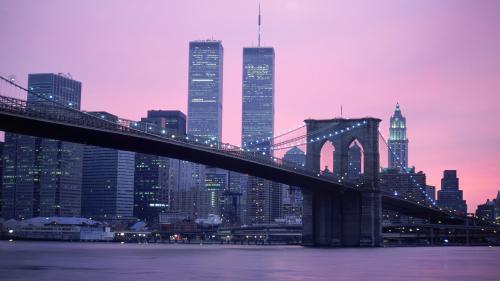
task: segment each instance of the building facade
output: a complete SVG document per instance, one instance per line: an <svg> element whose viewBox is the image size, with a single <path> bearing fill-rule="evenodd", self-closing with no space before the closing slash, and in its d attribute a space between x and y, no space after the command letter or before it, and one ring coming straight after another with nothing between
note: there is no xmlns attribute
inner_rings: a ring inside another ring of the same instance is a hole
<svg viewBox="0 0 500 281"><path fill-rule="evenodd" d="M497 197L491 200L489 199L483 204L478 205L475 215L480 219L486 222L493 223L500 223L500 191L498 191L497 196Z"/></svg>
<svg viewBox="0 0 500 281"><path fill-rule="evenodd" d="M5 133L4 180L3 191L4 203L2 210L5 218L27 218L39 216L81 216L82 158L83 150L82 145L68 142L9 133ZM28 87L31 92L27 95L27 106L37 108L41 110L50 110L57 114L64 114L64 110L53 108L53 102L80 110L81 92L81 83L69 77L59 74L41 73L43 74L30 74L28 78Z"/></svg>
<svg viewBox="0 0 500 281"><path fill-rule="evenodd" d="M188 102L188 124L187 128L190 135L207 138L214 138L221 141L222 133L223 87L223 47L221 41L205 40L207 41L192 41L189 45Z"/></svg>
<svg viewBox="0 0 500 281"><path fill-rule="evenodd" d="M286 185L282 184L282 207L281 216L284 218L296 218L301 219L302 215L303 207L302 209L303 198L301 190L299 187ZM287 162L294 163L299 166L304 166L306 158L305 152L297 147L293 147L285 153L283 159Z"/></svg>
<svg viewBox="0 0 500 281"><path fill-rule="evenodd" d="M414 167L411 168L407 169L407 172L401 172L401 169L395 168L383 169L380 174L380 185L381 190L394 194L402 198L408 198L408 200L416 201L421 202L430 202L422 191L426 186L426 175L423 171L416 172Z"/></svg>
<svg viewBox="0 0 500 281"><path fill-rule="evenodd" d="M459 181L456 170L445 170L443 174L443 178L441 180L441 190L438 191L438 198L437 202L440 207L451 210L455 210L461 213L467 213L467 207L466 202L463 198L463 191L459 189Z"/></svg>
<svg viewBox="0 0 500 281"><path fill-rule="evenodd" d="M82 216L95 219L104 220L114 220L129 219L133 217L134 195L134 183L135 153L131 152L93 146L85 146L83 154L83 175L82 198ZM106 112L88 112L108 121L115 122L119 119L115 116Z"/></svg>
<svg viewBox="0 0 500 281"><path fill-rule="evenodd" d="M393 115L391 116L390 121L389 138L388 142L389 148L388 152L389 166L390 169L406 169L408 166L408 139L406 133L407 128L406 125L406 118L402 114L400 108L399 103L397 103L396 108Z"/></svg>
<svg viewBox="0 0 500 281"><path fill-rule="evenodd" d="M223 47L221 41L215 40L190 41L189 47L188 100L188 134L199 137L219 141L222 139L223 84ZM193 190L188 193L193 195L194 200L199 204L196 208L189 211L191 213L196 213L199 218L205 218L210 214L220 214L220 203L222 194L227 187L228 172L224 170L213 167L207 167L203 165L197 165L197 167L192 167L192 172L202 177L202 186L203 190ZM188 183L192 180L189 178L179 180L184 180Z"/></svg>
<svg viewBox="0 0 500 281"><path fill-rule="evenodd" d="M260 154L272 156L270 148L273 144L272 141L274 134L274 110L275 88L275 55L274 48L270 47L257 47L243 48L242 116L242 146L247 149L251 149ZM250 224L271 223L276 219L281 217L281 201L282 191L281 184L250 176L246 181L247 185L244 196L246 200L246 223Z"/></svg>
<svg viewBox="0 0 500 281"><path fill-rule="evenodd" d="M157 223L160 214L166 212L170 209L172 193L171 188L171 170L172 162L179 161L165 157L139 153L135 153L134 196L134 216L140 219L153 223ZM185 133L186 116L181 111L176 111L152 110L147 112L147 117L141 119L141 125L144 126L152 125L167 129L169 133L181 135Z"/></svg>

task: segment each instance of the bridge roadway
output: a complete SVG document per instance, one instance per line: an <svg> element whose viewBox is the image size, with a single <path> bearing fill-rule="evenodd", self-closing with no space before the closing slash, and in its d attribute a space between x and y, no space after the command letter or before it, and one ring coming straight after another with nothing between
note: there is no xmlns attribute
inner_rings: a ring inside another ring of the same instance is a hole
<svg viewBox="0 0 500 281"><path fill-rule="evenodd" d="M38 110L34 107L26 107L26 101L8 97L0 96L0 130L9 132L61 140L71 142L168 157L179 159L216 167L245 174L249 174L269 180L308 189L320 189L359 193L358 189L345 183L339 183L335 179L296 167L289 166L281 161L273 161L270 157L267 161L250 153L232 149L215 148L179 138L175 139L143 132L139 130L112 123L79 111L66 108L58 108L54 110L47 110L46 105ZM446 212L384 193L382 197L382 205L384 209L396 210L413 216L443 220L463 220L464 218L451 216Z"/></svg>

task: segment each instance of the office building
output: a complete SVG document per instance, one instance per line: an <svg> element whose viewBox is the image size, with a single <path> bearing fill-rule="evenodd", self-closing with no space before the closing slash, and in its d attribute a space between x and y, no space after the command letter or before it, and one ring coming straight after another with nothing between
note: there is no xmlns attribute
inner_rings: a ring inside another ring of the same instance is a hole
<svg viewBox="0 0 500 281"><path fill-rule="evenodd" d="M441 190L438 191L438 198L437 202L440 207L450 210L453 210L462 213L467 213L467 207L466 202L463 198L463 191L459 189L459 181L456 170L445 170L443 174L443 178L441 180Z"/></svg>
<svg viewBox="0 0 500 281"><path fill-rule="evenodd" d="M140 219L148 221L150 223L157 223L161 213L167 212L170 208L172 192L170 190L171 183L170 174L171 162L179 161L165 157L140 153L135 153L134 196L134 216ZM148 124L167 129L169 133L181 135L185 132L186 117L181 111L155 110L148 111L147 117L141 119L140 126L148 126Z"/></svg>
<svg viewBox="0 0 500 281"><path fill-rule="evenodd" d="M3 201L2 212L5 218L27 218L39 216L80 216L81 210L82 160L82 145L68 142L10 133L5 133L4 160L4 169ZM65 114L66 111L60 108L56 109L53 106L55 102L66 107L80 109L81 91L81 83L66 75L46 73L42 74L30 74L28 78L28 87L31 91L27 97L27 106L53 112L57 114Z"/></svg>
<svg viewBox="0 0 500 281"><path fill-rule="evenodd" d="M243 49L243 57L242 106L242 147L246 149L250 149L264 156L272 156L271 148L273 144L274 128L275 84L275 52L273 47L262 47L260 43L260 34L261 18L259 9L259 18L258 22L259 30L258 45L255 47L247 47ZM281 198L282 192L281 184L250 176L246 181L248 186L245 191L246 203L246 222L249 224L272 223L276 219L281 217Z"/></svg>
<svg viewBox="0 0 500 281"><path fill-rule="evenodd" d="M114 220L129 219L133 217L134 195L134 183L135 153L131 152L93 146L85 146L83 154L83 175L82 198L82 216L100 220ZM100 118L116 123L118 117L106 112L88 112Z"/></svg>

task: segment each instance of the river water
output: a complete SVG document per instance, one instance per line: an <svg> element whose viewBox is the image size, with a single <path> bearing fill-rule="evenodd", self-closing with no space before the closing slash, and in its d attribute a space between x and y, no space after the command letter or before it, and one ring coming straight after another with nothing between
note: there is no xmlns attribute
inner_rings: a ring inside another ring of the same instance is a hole
<svg viewBox="0 0 500 281"><path fill-rule="evenodd" d="M11 281L23 280L50 281L62 280L75 281L79 280L112 281L173 280L171 281L194 280L264 280L312 280L316 281L323 280L441 280L466 281L489 280L500 281L500 247L423 247L401 248L344 248L326 249L304 248L297 246L244 246L133 244L103 243L0 241L0 280Z"/></svg>

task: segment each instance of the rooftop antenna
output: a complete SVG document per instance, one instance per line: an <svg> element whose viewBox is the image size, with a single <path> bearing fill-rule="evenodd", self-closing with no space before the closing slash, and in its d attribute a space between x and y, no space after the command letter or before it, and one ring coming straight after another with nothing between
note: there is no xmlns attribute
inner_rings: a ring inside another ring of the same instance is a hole
<svg viewBox="0 0 500 281"><path fill-rule="evenodd" d="M260 3L259 1L259 6L258 23L258 47L262 46L261 45L261 16Z"/></svg>
<svg viewBox="0 0 500 281"><path fill-rule="evenodd" d="M343 116L343 108L341 103L340 108L340 113L342 119Z"/></svg>

